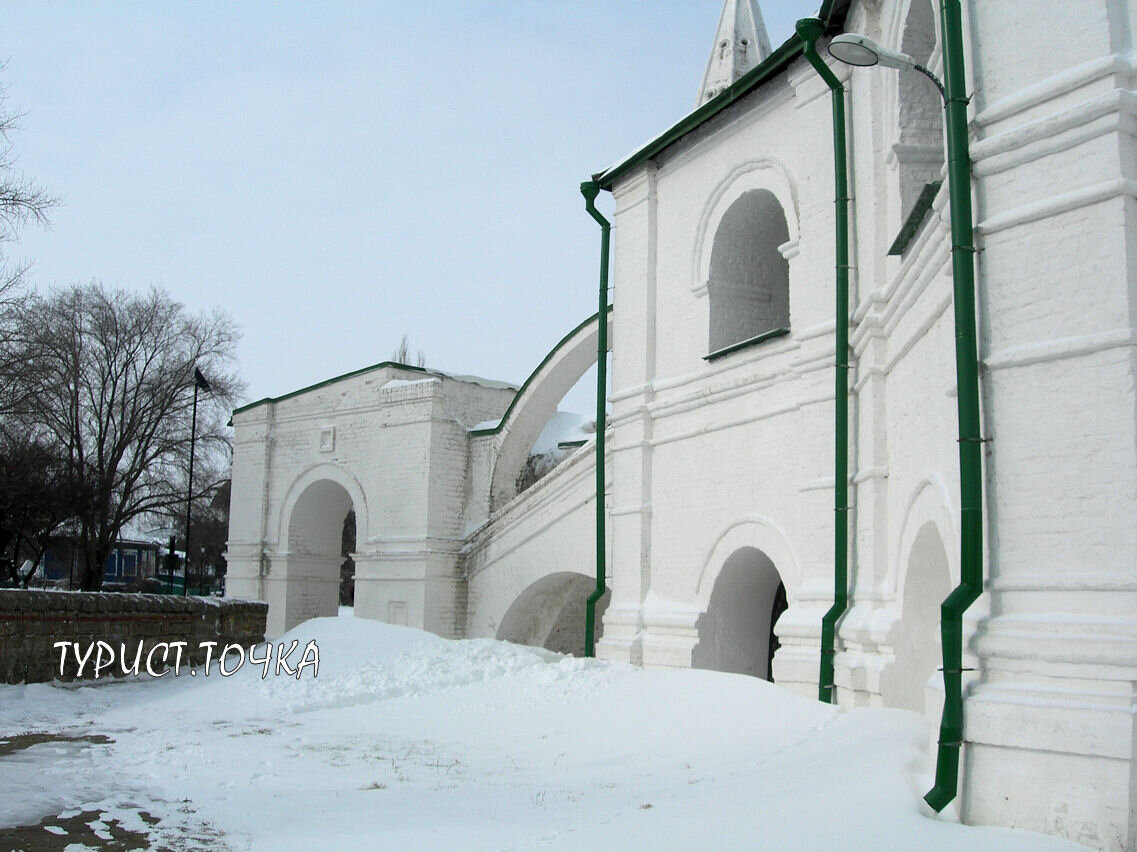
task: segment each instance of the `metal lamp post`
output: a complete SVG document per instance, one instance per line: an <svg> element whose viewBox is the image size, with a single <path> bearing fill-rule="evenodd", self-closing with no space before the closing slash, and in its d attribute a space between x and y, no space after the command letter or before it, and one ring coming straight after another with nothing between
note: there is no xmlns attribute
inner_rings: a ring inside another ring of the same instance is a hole
<svg viewBox="0 0 1137 852"><path fill-rule="evenodd" d="M940 811L957 796L960 751L963 739L962 658L962 614L982 593L983 576L982 551L982 440L980 428L971 182L960 0L940 0L945 83L909 56L886 49L861 34L843 34L833 38L828 50L835 59L856 66L877 65L918 71L934 81L945 102L952 255L960 483L961 535L961 582L941 604L941 629L945 699L939 737L935 783L924 799L935 811Z"/></svg>
<svg viewBox="0 0 1137 852"><path fill-rule="evenodd" d="M193 490L193 475L196 432L196 413L199 390L210 391L211 387L199 369L195 365L194 370L194 391L191 421L191 433L187 498L185 546L186 559L183 589L183 596L188 596L191 553L190 544L191 517Z"/></svg>

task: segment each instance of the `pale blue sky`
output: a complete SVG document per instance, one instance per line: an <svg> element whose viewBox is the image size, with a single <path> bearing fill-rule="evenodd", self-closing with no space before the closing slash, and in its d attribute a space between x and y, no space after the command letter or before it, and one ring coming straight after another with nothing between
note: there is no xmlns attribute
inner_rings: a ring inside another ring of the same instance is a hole
<svg viewBox="0 0 1137 852"><path fill-rule="evenodd" d="M157 283L194 310L222 305L244 329L239 368L248 384L247 401L284 393L388 358L404 331L431 367L521 383L560 337L596 309L599 229L584 211L578 184L672 124L692 109L722 4L717 0L391 0L384 2L127 2L78 3L1 0L0 45L9 108L25 113L14 141L21 171L64 199L48 231L27 229L10 254L34 261L32 280L39 287L94 279L133 290ZM764 0L762 7L774 47L790 36L794 20L815 11L820 0Z"/></svg>

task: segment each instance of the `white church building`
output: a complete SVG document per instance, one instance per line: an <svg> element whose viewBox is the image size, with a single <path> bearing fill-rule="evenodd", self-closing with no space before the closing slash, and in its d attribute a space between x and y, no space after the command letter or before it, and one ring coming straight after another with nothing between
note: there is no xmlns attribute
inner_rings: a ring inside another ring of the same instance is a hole
<svg viewBox="0 0 1137 852"><path fill-rule="evenodd" d="M546 446L558 402L611 343L610 413L603 434L602 556L607 592L596 607L597 656L652 667L698 667L750 674L844 706L905 707L927 716L931 752L963 821L1042 831L1106 850L1137 849L1137 50L1137 0L825 0L811 29L772 49L755 0L726 0L694 112L588 182L612 194L611 306L567 333L521 387L387 362L236 410L227 594L268 601L270 636L337 609L344 517L355 511L355 614L459 637L488 636L582 653L587 599L597 583L596 430L580 445ZM962 602L962 639L941 643L941 602ZM844 195L837 186L841 151L848 163ZM962 728L949 720L953 701L962 702ZM841 211L847 211L847 251L840 247ZM843 467L840 422L848 408ZM846 134L835 133L838 101Z"/></svg>

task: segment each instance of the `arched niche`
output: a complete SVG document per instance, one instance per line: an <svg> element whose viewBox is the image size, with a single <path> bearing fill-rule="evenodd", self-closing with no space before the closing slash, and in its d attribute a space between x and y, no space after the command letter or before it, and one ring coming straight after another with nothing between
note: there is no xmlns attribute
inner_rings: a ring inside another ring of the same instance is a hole
<svg viewBox="0 0 1137 852"><path fill-rule="evenodd" d="M739 196L726 211L714 234L707 283L709 302L708 351L713 352L779 329L788 329L790 322L789 289L789 263L778 249L789 240L788 224L780 203L769 189L752 189Z"/></svg>
<svg viewBox="0 0 1137 852"><path fill-rule="evenodd" d="M925 693L930 680L937 675L942 659L940 635L940 605L952 589L949 561L942 536L936 524L929 521L921 525L914 538L904 566L904 578L900 609L901 617L892 633L892 646L895 660L882 679L882 696L886 706L903 708L921 713L925 712Z"/></svg>
<svg viewBox="0 0 1137 852"><path fill-rule="evenodd" d="M896 74L896 142L893 147L898 174L901 222L906 220L927 184L941 181L944 162L943 101L934 84L922 73L907 69ZM930 67L938 53L936 18L931 0L910 0L903 18L899 20L896 35L900 50L925 67Z"/></svg>
<svg viewBox="0 0 1137 852"><path fill-rule="evenodd" d="M796 186L783 164L773 158L759 158L734 166L712 189L700 215L692 257L692 292L697 298L708 297L708 348L710 352L760 335L769 330L789 327L791 312L788 292L789 262L797 253L799 233ZM737 296L738 317L731 317L731 303Z"/></svg>
<svg viewBox="0 0 1137 852"><path fill-rule="evenodd" d="M894 659L881 675L881 693L885 705L923 712L927 710L927 686L935 688L942 657L940 638L940 606L959 579L958 554L958 532L947 485L938 475L930 475L917 483L910 494L890 574L883 591L894 598L899 616L890 631L889 640Z"/></svg>

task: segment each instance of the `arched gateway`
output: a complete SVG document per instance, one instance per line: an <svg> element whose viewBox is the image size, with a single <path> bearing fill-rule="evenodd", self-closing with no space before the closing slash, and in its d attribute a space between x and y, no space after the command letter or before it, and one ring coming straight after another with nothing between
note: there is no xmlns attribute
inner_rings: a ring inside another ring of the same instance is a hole
<svg viewBox="0 0 1137 852"><path fill-rule="evenodd" d="M451 638L466 635L468 617L469 535L517 501L532 500L542 489L515 498L513 485L542 426L554 415L561 396L596 359L597 322L594 316L564 337L519 391L508 384L386 362L281 397L253 403L234 412L235 442L226 594L269 602L268 635L277 636L308 618L336 613L345 517L355 512L355 613L359 616L423 628ZM526 611L526 602L547 598L526 586L560 570L552 565L501 591L506 600L520 599L514 617ZM562 589L557 601L571 610L577 603ZM527 641L516 628L509 638ZM547 644L551 623L538 644ZM591 565L573 566L587 573Z"/></svg>

